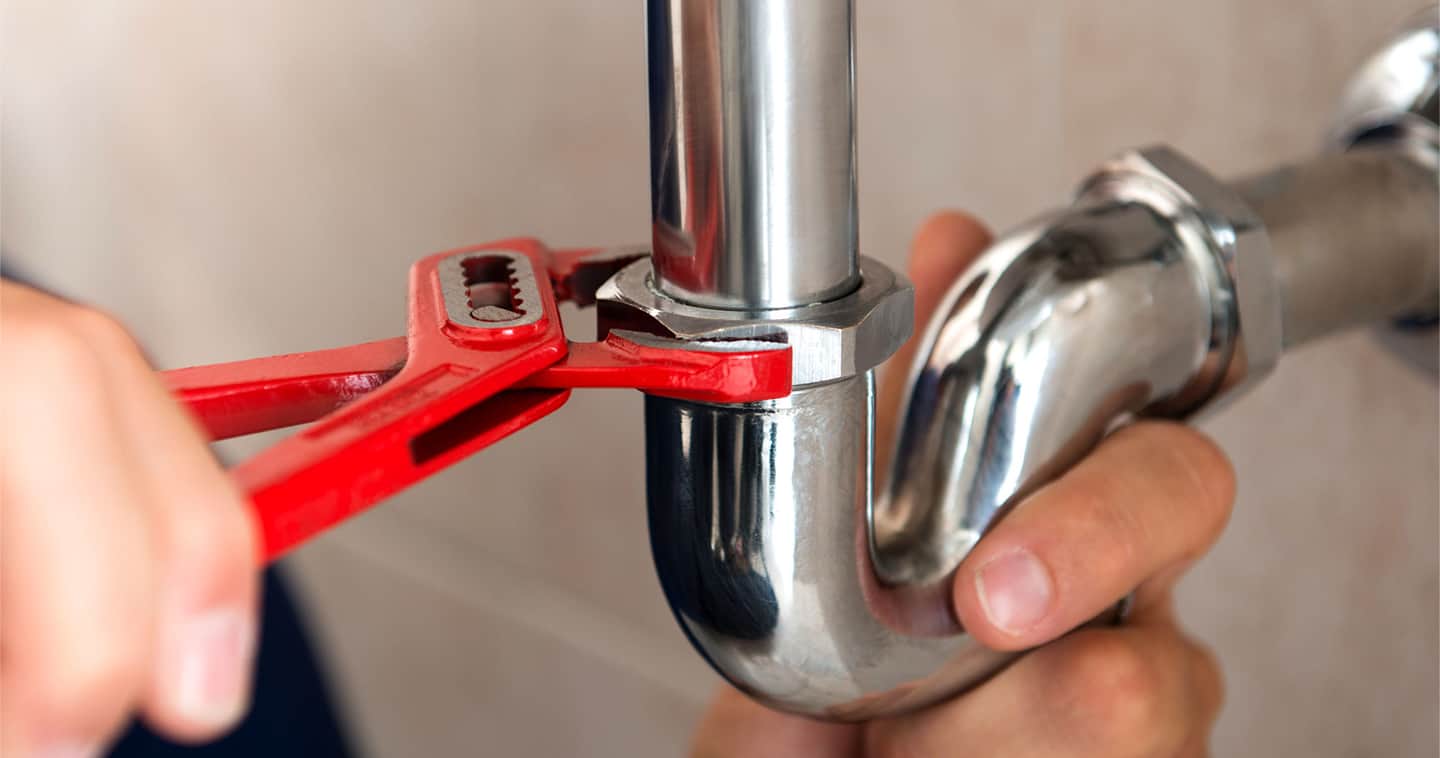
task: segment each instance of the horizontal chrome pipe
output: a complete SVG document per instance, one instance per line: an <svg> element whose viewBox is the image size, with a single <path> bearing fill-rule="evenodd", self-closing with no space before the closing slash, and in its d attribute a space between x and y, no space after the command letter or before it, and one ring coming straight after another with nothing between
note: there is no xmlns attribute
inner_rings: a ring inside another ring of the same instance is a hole
<svg viewBox="0 0 1440 758"><path fill-rule="evenodd" d="M853 48L853 0L650 0L647 5L647 45L649 50L653 256L657 286L676 300L713 308L752 309L786 308L838 298L858 287Z"/></svg>
<svg viewBox="0 0 1440 758"><path fill-rule="evenodd" d="M1436 214L1440 199L1434 170L1416 162L1409 154L1384 145L1329 155L1238 182L1235 188L1257 213L1267 230L1275 257L1283 307L1283 331L1287 349L1346 327L1394 319L1434 317L1440 305L1440 232Z"/></svg>

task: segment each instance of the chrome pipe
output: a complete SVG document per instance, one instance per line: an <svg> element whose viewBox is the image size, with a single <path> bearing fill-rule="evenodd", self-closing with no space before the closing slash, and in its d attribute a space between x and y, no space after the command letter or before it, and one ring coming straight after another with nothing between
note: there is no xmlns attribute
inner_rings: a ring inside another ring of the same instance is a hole
<svg viewBox="0 0 1440 758"><path fill-rule="evenodd" d="M1164 213L1144 204L1109 198L1083 198L1076 207L1035 221L1001 238L964 273L935 314L912 370L885 495L875 505L872 535L876 568L889 585L946 587L958 563L1011 504L1057 475L1090 449L1119 417L1163 404L1177 412L1194 406L1215 392L1234 347L1233 311L1224 293L1225 274L1208 246L1195 246Z"/></svg>
<svg viewBox="0 0 1440 758"><path fill-rule="evenodd" d="M639 328L679 337L784 339L794 350L796 390L782 401L726 406L646 398L647 505L657 571L676 618L699 652L732 684L770 706L823 718L859 720L905 712L965 691L1014 658L982 647L958 627L949 603L949 579L970 549L1011 506L1078 460L1114 425L1135 414L1184 418L1232 397L1270 372L1283 348L1370 317L1408 314L1425 303L1435 278L1433 132L1409 105L1425 98L1365 98L1340 131L1354 152L1229 185L1169 148L1130 152L1107 163L1084 183L1074 203L1003 236L954 283L919 344L902 410L889 479L878 491L874 461L874 369L909 333L910 292L903 282L875 261L861 259L858 289L815 306L769 309L729 297L675 286L676 253L658 233L655 261L633 264L600 291L602 328ZM1409 66L1414 93L1434 92L1435 55L1428 66ZM712 82L721 101L731 80ZM1411 43L1409 55L1435 48Z"/></svg>
<svg viewBox="0 0 1440 758"><path fill-rule="evenodd" d="M1183 418L1222 402L1267 375L1283 350L1347 327L1390 319L1433 320L1440 306L1437 86L1440 34L1432 14L1367 62L1345 100L1334 146L1340 149L1300 164L1226 184L1170 149L1156 148L1120 156L1087 180L1074 204L1003 236L953 284L922 340L911 374L887 487L872 507L871 564L881 584L909 597L935 598L968 552L1012 505L1080 459L1115 423L1134 414ZM957 692L974 683L956 677L947 683ZM973 644L955 643L951 656L963 656ZM936 656L934 670L944 670L948 658Z"/></svg>
<svg viewBox="0 0 1440 758"><path fill-rule="evenodd" d="M903 667L922 678L935 658L933 644L890 633L866 600L885 593L856 562L868 563L865 539L872 485L874 393L873 370L909 338L914 302L909 284L878 262L857 255L854 113L853 4L850 0L650 0L647 7L650 82L653 256L620 273L599 292L601 327L641 329L682 338L781 338L792 347L795 389L788 398L767 403L722 406L646 397L647 494L654 554L663 586L682 626L703 655L737 687L777 707L834 718L861 718L883 712L884 706L865 702Z"/></svg>
<svg viewBox="0 0 1440 758"><path fill-rule="evenodd" d="M801 386L786 400L727 407L648 397L646 406L648 513L658 574L677 619L698 650L737 688L774 707L829 719L862 720L923 707L975 684L1014 657L982 647L958 628L949 603L949 576L987 527L1016 499L1062 470L1093 445L1118 415L1162 408L1179 414L1244 378L1234 356L1248 353L1257 371L1279 340L1273 325L1241 333L1235 274L1265 263L1252 218L1229 206L1225 189L1171 151L1153 150L1116 161L1090 183L1076 206L1026 226L992 246L956 283L923 340L887 488L875 493L873 380L870 374ZM604 297L676 327L685 326L654 299L640 300L640 268L622 273ZM1278 320L1278 304L1260 276L1242 309ZM1231 214L1203 219L1190 211L1202 202Z"/></svg>
<svg viewBox="0 0 1440 758"><path fill-rule="evenodd" d="M704 307L754 310L792 307L834 299L854 290L859 284L856 207L853 33L853 0L648 0L647 37L649 74L653 257L658 288L677 300Z"/></svg>
<svg viewBox="0 0 1440 758"><path fill-rule="evenodd" d="M696 648L733 685L771 707L833 720L862 720L919 708L993 672L1011 656L979 647L956 633L946 599L916 594L914 587L885 584L874 566L867 536L871 519L875 388L873 371L850 379L806 388L785 399L739 407L646 398L647 480L652 548L664 592L680 625Z"/></svg>
<svg viewBox="0 0 1440 758"><path fill-rule="evenodd" d="M1408 155L1384 146L1330 155L1237 182L1235 188L1258 214L1268 233L1275 258L1281 292L1285 345L1287 349L1350 326L1400 319L1433 318L1440 304L1440 225L1435 214L1440 201L1434 170L1418 164Z"/></svg>
<svg viewBox="0 0 1440 758"><path fill-rule="evenodd" d="M901 613L916 606L903 593L876 580L866 539L873 459L874 378L867 374L800 390L788 398L738 408L647 398L647 482L652 546L661 583L676 618L697 649L736 687L770 706L831 719L862 719L921 706L953 688L953 679L972 680L992 671L1002 657L953 637L917 634ZM940 629L949 627L948 614L941 610Z"/></svg>

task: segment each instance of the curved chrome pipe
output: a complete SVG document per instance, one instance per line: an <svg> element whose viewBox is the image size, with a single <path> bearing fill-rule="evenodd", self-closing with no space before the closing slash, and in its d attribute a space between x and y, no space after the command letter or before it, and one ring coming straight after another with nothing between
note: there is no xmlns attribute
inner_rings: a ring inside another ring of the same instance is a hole
<svg viewBox="0 0 1440 758"><path fill-rule="evenodd" d="M738 408L646 398L647 468L652 546L663 588L680 625L703 656L737 688L774 707L831 719L863 719L922 706L953 690L955 682L976 681L1001 663L1001 656L957 638L906 633L900 614L910 601L878 580L865 539L872 458L874 381L868 374L803 390L781 400ZM848 415L832 412L839 407L853 409Z"/></svg>
<svg viewBox="0 0 1440 758"><path fill-rule="evenodd" d="M608 284L602 316L635 328L627 316L679 336L785 334L794 347L799 375L814 377L783 400L743 405L712 405L648 397L646 403L648 510L654 556L664 591L682 628L705 658L735 686L771 706L824 718L865 719L918 708L973 686L1014 656L987 650L956 627L946 585L955 568L990 525L1021 497L1064 470L1128 413L1185 416L1266 375L1285 345L1383 313L1408 312L1434 287L1435 267L1417 263L1417 250L1434 251L1434 203L1419 188L1434 172L1414 174L1411 152L1399 150L1329 159L1336 167L1226 185L1169 149L1151 149L1114 160L1088 181L1075 205L1004 236L954 285L918 350L888 485L878 496L874 487L874 363L890 349L877 335L902 329L891 305L904 295L900 285L879 288L863 308L835 301L781 311L711 313L671 297L645 268L633 268ZM1355 287L1338 315L1311 308L1313 290ZM1354 260L1361 256L1385 275L1357 278ZM1370 237L1339 234L1352 212ZM1305 229L1328 235L1320 253ZM1421 199L1399 204L1393 198L1413 192ZM818 320L803 315L815 309L832 314Z"/></svg>
<svg viewBox="0 0 1440 758"><path fill-rule="evenodd" d="M737 687L772 706L832 719L865 719L923 706L978 682L1012 657L983 648L958 629L949 605L948 578L988 525L1019 497L1081 456L1120 414L1162 407L1177 413L1211 396L1235 374L1233 358L1245 343L1238 328L1239 302L1228 265L1252 238L1247 216L1227 224L1192 213L1195 198L1157 173L1161 167L1194 183L1188 163L1158 149L1117 163L1098 177L1073 209L1040 220L1000 240L957 282L923 341L886 497L873 498L874 379L869 375L805 387L783 400L725 407L649 397L646 404L647 484L652 544L661 581L678 620L701 653Z"/></svg>
<svg viewBox="0 0 1440 758"><path fill-rule="evenodd" d="M1087 201L1069 212L1042 219L1003 237L962 276L939 308L918 352L901 421L886 495L875 508L873 536L876 566L883 581L891 585L942 584L1006 506L1062 471L1092 447L1117 419L1163 402L1178 411L1213 393L1233 339L1229 304L1221 297L1223 272L1209 249L1194 250L1157 211L1136 203Z"/></svg>

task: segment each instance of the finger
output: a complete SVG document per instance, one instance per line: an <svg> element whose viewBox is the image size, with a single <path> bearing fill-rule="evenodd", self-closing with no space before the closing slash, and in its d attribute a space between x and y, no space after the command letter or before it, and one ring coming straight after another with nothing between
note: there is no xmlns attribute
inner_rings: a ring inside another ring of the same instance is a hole
<svg viewBox="0 0 1440 758"><path fill-rule="evenodd" d="M1136 607L1125 620L1124 628L1150 629L1179 638L1187 654L1184 660L1189 666L1183 673L1188 691L1201 717L1187 742L1187 747L1178 752L1182 755L1189 755L1191 746L1198 743L1202 748L1207 745L1211 729L1223 706L1225 689L1222 669L1218 658L1209 647L1186 634L1176 619L1173 595L1173 586L1156 588L1152 603Z"/></svg>
<svg viewBox="0 0 1440 758"><path fill-rule="evenodd" d="M771 710L751 700L731 687L725 686L707 710L695 735L692 753L696 758L841 758L859 755L860 728L855 725L825 723Z"/></svg>
<svg viewBox="0 0 1440 758"><path fill-rule="evenodd" d="M917 348L929 320L953 282L963 271L992 242L991 234L982 223L970 215L957 211L944 211L931 216L921 227L912 242L908 270L915 292L915 327L911 337L886 364L877 407L878 428L876 449L882 458L888 455L895 416L904 393L906 379Z"/></svg>
<svg viewBox="0 0 1440 758"><path fill-rule="evenodd" d="M865 737L872 756L959 756L982 755L1116 758L1175 755L1208 732L1221 702L1219 670L1207 653L1184 638L1169 622L1108 629L1086 629L1024 656L999 675L967 695L922 712L873 724Z"/></svg>
<svg viewBox="0 0 1440 758"><path fill-rule="evenodd" d="M146 678L153 645L153 600L157 582L152 531L129 444L120 432L117 403L109 391L107 369L74 319L52 318L54 306L73 316L74 308L42 301L39 294L7 284L4 291L5 346L0 353L0 412L6 420L0 434L0 520L0 596L5 610L0 618L0 678L5 696L0 698L0 738L5 756L49 752L65 755L95 755L128 715Z"/></svg>
<svg viewBox="0 0 1440 758"><path fill-rule="evenodd" d="M1075 468L1028 498L982 538L958 569L954 586L955 609L964 629L985 644L998 649L1020 649L1044 643L1089 620L1150 578L1161 574L1172 577L1211 546L1227 522L1234 496L1234 472L1216 445L1196 431L1172 422L1139 422L1113 434ZM1152 583L1137 601L1146 606L1165 584Z"/></svg>
<svg viewBox="0 0 1440 758"><path fill-rule="evenodd" d="M88 328L108 359L117 391L128 399L122 419L128 443L139 451L138 470L157 521L161 572L157 614L157 643L152 674L141 704L149 724L171 737L186 742L210 739L231 728L242 716L249 701L250 673L257 635L258 553L254 526L248 505L208 449L208 442L188 412L174 401L122 327L102 316L95 316Z"/></svg>

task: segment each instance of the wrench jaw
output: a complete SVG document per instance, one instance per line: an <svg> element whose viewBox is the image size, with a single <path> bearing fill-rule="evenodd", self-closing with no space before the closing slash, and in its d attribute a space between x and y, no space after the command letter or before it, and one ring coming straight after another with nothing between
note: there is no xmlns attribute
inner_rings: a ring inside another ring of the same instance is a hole
<svg viewBox="0 0 1440 758"><path fill-rule="evenodd" d="M699 402L726 403L744 395L749 402L780 399L792 392L792 350L781 334L765 337L730 339L680 339L624 330L610 330L604 342L633 352L641 360L650 365L666 365L682 370L643 389L652 396Z"/></svg>
<svg viewBox="0 0 1440 758"><path fill-rule="evenodd" d="M630 264L650 256L648 247L633 245L552 252L549 265L549 274L558 300L571 302L580 307L595 306L597 291L613 276Z"/></svg>
<svg viewBox="0 0 1440 758"><path fill-rule="evenodd" d="M613 329L599 342L571 343L568 356L522 383L528 387L559 387L630 388L661 396L688 399L703 402L753 402L783 397L791 393L791 349L787 344L761 340L727 341L691 341Z"/></svg>

